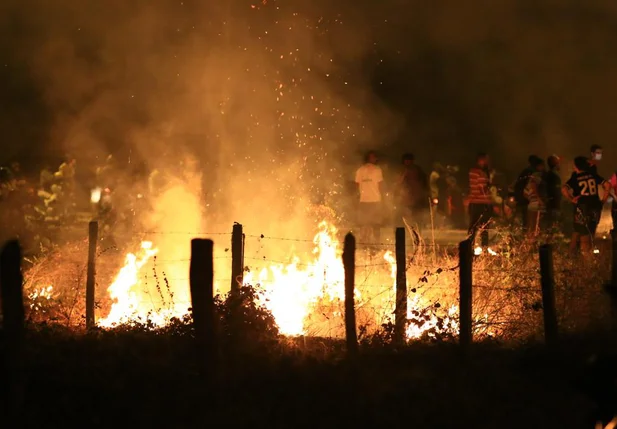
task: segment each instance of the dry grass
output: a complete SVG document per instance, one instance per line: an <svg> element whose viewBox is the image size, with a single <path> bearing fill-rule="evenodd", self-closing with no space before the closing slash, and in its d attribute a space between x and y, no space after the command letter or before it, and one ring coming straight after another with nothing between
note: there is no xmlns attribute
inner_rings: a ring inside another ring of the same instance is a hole
<svg viewBox="0 0 617 429"><path fill-rule="evenodd" d="M473 275L474 291L473 301L475 338L490 336L506 341L517 341L542 336L542 305L541 301L538 244L525 241L518 241L509 234L501 234L492 247L498 255L483 254L474 259ZM414 338L421 337L444 339L456 335L458 330L458 255L455 247L435 248L420 242L420 246L410 248L407 271L410 329ZM81 327L84 321L87 242L76 242L41 257L26 271L25 293L28 298L29 318L37 322L60 323L70 327ZM555 242L554 258L557 306L561 329L567 331L579 331L606 320L607 304L601 289L603 280L608 278L610 247L604 249L590 261L582 263L568 256L566 243ZM356 279L360 297L357 301L357 322L362 338L378 337L387 339L392 328L395 294L391 265L383 258L383 254L370 257L359 251ZM312 313L306 321L307 334L322 337L344 337L344 302L324 298L314 304ZM97 302L103 315L111 304L105 290L123 261L123 255L113 251L102 251L98 258L97 273ZM41 293L48 285L53 285L53 290Z"/></svg>

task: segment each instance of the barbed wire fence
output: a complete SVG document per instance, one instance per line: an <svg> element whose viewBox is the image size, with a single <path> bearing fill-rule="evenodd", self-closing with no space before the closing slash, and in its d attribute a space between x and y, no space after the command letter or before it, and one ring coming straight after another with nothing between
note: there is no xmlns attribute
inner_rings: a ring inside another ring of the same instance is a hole
<svg viewBox="0 0 617 429"><path fill-rule="evenodd" d="M341 257L343 237L327 235L310 238L283 237L260 234L244 234L241 228L239 238L231 232L211 231L143 231L135 234L140 240L156 242L159 237L171 238L179 243L186 239L185 251L178 258L163 252L152 257L146 268L134 273L141 289L140 300L154 313L166 307L190 308L190 296L188 292L190 259L189 242L194 237L214 238L215 291L224 295L234 284L248 283L265 291L264 305L284 324L287 311L300 311L293 317L302 317L303 334L337 338L344 335L344 271ZM519 338L542 335L543 331L543 302L538 247L534 242L500 243L494 255L486 253L473 257L472 328L475 334ZM460 327L460 264L459 245L437 244L406 239L404 247L407 332L406 336L457 334ZM25 291L33 314L37 317L70 325L83 325L86 311L85 288L88 263L87 241L80 241L32 262L26 273ZM596 256L599 260L583 269L561 252L562 248L555 243L556 254L553 277L555 306L560 329L575 330L586 324L605 321L610 308L599 287L606 280L611 252L608 245ZM362 334L368 334L394 322L397 304L396 240L386 240L379 243L358 243L355 273L357 323ZM115 249L101 246L96 253L95 303L97 316L103 318L113 300L107 289L119 275L119 268L127 264L126 256ZM234 254L234 241L241 240L240 254Z"/></svg>

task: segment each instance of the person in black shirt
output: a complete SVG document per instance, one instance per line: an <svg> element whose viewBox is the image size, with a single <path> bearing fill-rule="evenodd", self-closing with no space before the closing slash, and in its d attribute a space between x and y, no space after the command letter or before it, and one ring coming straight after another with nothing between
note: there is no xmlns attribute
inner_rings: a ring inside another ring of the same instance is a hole
<svg viewBox="0 0 617 429"><path fill-rule="evenodd" d="M530 155L528 159L528 165L519 175L514 185L514 196L516 204L516 210L521 219L523 229L526 229L528 224L528 210L529 202L525 196L525 190L531 176L535 171L535 165L537 165L538 161L541 161L539 157L535 155Z"/></svg>
<svg viewBox="0 0 617 429"><path fill-rule="evenodd" d="M561 191L562 185L562 180L560 174L560 158L555 155L551 155L547 160L549 169L545 177L547 200L546 223L549 229L560 229L559 225L561 222L561 213L562 195Z"/></svg>
<svg viewBox="0 0 617 429"><path fill-rule="evenodd" d="M594 173L590 167L588 158L583 157L577 157L574 161L574 173L562 188L562 195L575 205L574 230L570 246L571 251L575 251L580 237L581 252L588 253L591 249L591 244L596 232L600 217L600 211L597 207L601 207L609 195L611 186L610 183L596 173ZM604 189L603 200L601 200L598 192L601 185Z"/></svg>

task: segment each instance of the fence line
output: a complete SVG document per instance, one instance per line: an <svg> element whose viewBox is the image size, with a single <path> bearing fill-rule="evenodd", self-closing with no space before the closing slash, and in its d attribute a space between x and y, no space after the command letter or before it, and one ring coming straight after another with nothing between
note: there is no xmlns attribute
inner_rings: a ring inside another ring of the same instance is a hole
<svg viewBox="0 0 617 429"><path fill-rule="evenodd" d="M380 256L376 256L378 262L362 262L363 258L354 258L354 270L364 270L368 272L354 278L356 288L360 288L379 291L366 299L361 299L357 305L364 306L388 293L393 293L397 290L406 292L410 299L416 296L430 296L430 291L453 291L453 284L445 285L439 284L439 276L460 270L460 253L459 262L456 266L442 267L434 263L426 264L408 257L407 250L418 246L408 246L406 242L401 243L401 234L399 240L398 252L392 252L400 254L403 250L407 261L405 288L400 288L401 283L399 279L399 288L395 289L395 279L389 278L375 282L370 279L375 273L372 268L392 268L391 262L383 260ZM242 237L241 251L236 243L236 250L233 256L230 251L232 246L226 246L227 255L212 257L212 261L228 261L235 266L231 278L218 278L214 280L217 285L226 289L225 282L233 286L243 284L242 277L246 268L252 265L258 270L260 264L270 264L282 266L293 265L300 267L314 267L314 263L295 262L292 257L287 261L271 259L265 256L246 256L244 250L247 237L263 240L299 241L313 244L313 240L289 239L245 234L242 229L242 225L235 225L236 237ZM492 291L505 292L526 293L536 296L542 291L539 287L517 285L513 283L509 286L500 286L487 284L488 279L474 280L473 290L488 292ZM481 276L485 274L492 277L494 284L497 274L510 275L510 273L504 273L504 269L512 269L513 265L503 266L495 266L505 258L496 257L485 254L472 259L482 258L486 263L485 267L472 266L472 272ZM190 277L167 276L164 269L156 275L146 274L140 277L146 284L166 282L190 282ZM539 264L536 268L516 268L516 276L523 277L528 282L540 281L542 275ZM157 255L152 257L156 269L156 265L187 264L191 262L191 258L165 259ZM572 269L553 269L552 275L568 275L572 273ZM86 310L89 315L94 311L92 299L86 299ZM395 251L396 240L392 243L379 243ZM232 237L233 233L210 233L219 235ZM399 254L397 259L400 265L401 258ZM254 279L254 283L260 283L258 279ZM456 281L452 276L446 278ZM535 255L538 249L532 249ZM345 265L337 260L337 264ZM92 317L86 317L89 322ZM496 261L493 268L492 261ZM425 271L420 274L421 269ZM418 273L414 274L417 269Z"/></svg>

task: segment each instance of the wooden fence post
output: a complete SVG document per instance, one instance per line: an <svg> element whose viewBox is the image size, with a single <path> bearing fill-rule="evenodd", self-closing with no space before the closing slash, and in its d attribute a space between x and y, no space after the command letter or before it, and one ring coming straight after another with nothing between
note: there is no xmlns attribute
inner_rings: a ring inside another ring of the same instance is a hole
<svg viewBox="0 0 617 429"><path fill-rule="evenodd" d="M244 239L243 228L241 224L235 223L232 230L231 249L232 254L231 285L231 292L234 293L239 290L240 287L243 283L244 261L243 249L244 247Z"/></svg>
<svg viewBox="0 0 617 429"><path fill-rule="evenodd" d="M407 292L406 269L407 262L406 259L405 236L405 228L396 228L395 237L396 265L397 269L396 278L396 295L395 318L395 326L394 337L396 344L401 345L405 343L406 335L407 311L408 313Z"/></svg>
<svg viewBox="0 0 617 429"><path fill-rule="evenodd" d="M89 244L87 268L86 297L86 325L87 329L92 329L95 325L95 282L96 256L98 236L98 221L91 221L89 224Z"/></svg>
<svg viewBox="0 0 617 429"><path fill-rule="evenodd" d="M206 375L211 375L216 369L218 352L217 347L215 324L214 285L213 250L213 241L206 239L192 239L191 243L190 284L192 316L200 362L204 367Z"/></svg>
<svg viewBox="0 0 617 429"><path fill-rule="evenodd" d="M540 247L539 253L541 276L542 299L543 305L544 326L546 343L550 346L554 346L558 338L558 328L555 304L554 285L554 278L552 245L545 244Z"/></svg>
<svg viewBox="0 0 617 429"><path fill-rule="evenodd" d="M358 341L356 328L355 305L354 293L355 291L355 264L356 242L355 237L349 232L345 237L343 255L343 260L345 275L345 324L347 351L350 358L355 358L358 354Z"/></svg>
<svg viewBox="0 0 617 429"><path fill-rule="evenodd" d="M4 391L5 397L3 404L5 408L3 414L8 422L8 427L18 427L22 412L25 388L23 377L23 344L25 325L25 319L23 293L23 279L21 271L21 249L18 241L12 240L5 245L0 254L0 288L3 318L3 330L6 350L2 370L2 382L0 386Z"/></svg>
<svg viewBox="0 0 617 429"><path fill-rule="evenodd" d="M459 244L459 338L461 349L465 355L468 351L473 341L472 328L472 286L473 252L472 245L473 243L471 239L467 239Z"/></svg>

